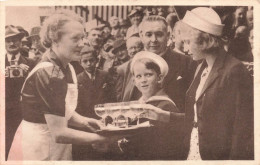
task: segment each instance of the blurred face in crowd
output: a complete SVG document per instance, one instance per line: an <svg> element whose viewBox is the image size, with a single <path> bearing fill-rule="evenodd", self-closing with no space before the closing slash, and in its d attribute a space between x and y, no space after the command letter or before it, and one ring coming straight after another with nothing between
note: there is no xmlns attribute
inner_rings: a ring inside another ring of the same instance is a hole
<svg viewBox="0 0 260 165"><path fill-rule="evenodd" d="M104 38L107 38L111 33L111 28L106 26L105 28L104 26L103 33Z"/></svg>
<svg viewBox="0 0 260 165"><path fill-rule="evenodd" d="M35 35L35 36L30 37L32 42L32 48L39 50L42 52L46 51L45 50L45 49L42 44L40 40L40 36L39 35Z"/></svg>
<svg viewBox="0 0 260 165"><path fill-rule="evenodd" d="M168 10L168 13L175 13L175 10L173 6L169 6L167 10Z"/></svg>
<svg viewBox="0 0 260 165"><path fill-rule="evenodd" d="M235 14L235 18L238 24L243 23L244 19L245 21L246 16L246 12L245 8L241 7L240 7L236 9Z"/></svg>
<svg viewBox="0 0 260 165"><path fill-rule="evenodd" d="M5 46L7 53L11 54L12 55L17 55L15 54L19 53L22 43L21 41L21 37L18 35L14 36L13 36L5 38Z"/></svg>
<svg viewBox="0 0 260 165"><path fill-rule="evenodd" d="M119 26L119 19L117 18L112 18L109 22L111 27L114 28Z"/></svg>
<svg viewBox="0 0 260 165"><path fill-rule="evenodd" d="M249 40L252 50L253 48L253 38L254 38L253 34L253 30L250 30Z"/></svg>
<svg viewBox="0 0 260 165"><path fill-rule="evenodd" d="M119 60L125 60L123 59L127 58L128 54L126 48L124 47L120 47L122 48L119 48L114 52L116 56Z"/></svg>
<svg viewBox="0 0 260 165"><path fill-rule="evenodd" d="M81 58L81 62L80 60L82 66L84 69L85 70L89 73L94 73L97 62L97 59L94 53L92 52L88 52L90 53L83 54Z"/></svg>
<svg viewBox="0 0 260 165"><path fill-rule="evenodd" d="M102 32L103 31L94 29L90 31L88 37L88 39L90 43L90 45L94 47L95 48L99 47L100 45L101 47L102 41Z"/></svg>
<svg viewBox="0 0 260 165"><path fill-rule="evenodd" d="M131 58L137 53L141 51L142 49L143 51L143 45L139 37L130 37L126 42L128 54Z"/></svg>
<svg viewBox="0 0 260 165"><path fill-rule="evenodd" d="M142 20L142 16L138 13L136 13L130 17L131 24L134 25L139 25Z"/></svg>
<svg viewBox="0 0 260 165"><path fill-rule="evenodd" d="M128 28L127 26L121 26L121 27L120 31L122 35L126 36L126 35Z"/></svg>
<svg viewBox="0 0 260 165"><path fill-rule="evenodd" d="M253 20L254 22L253 17L253 12L254 11L251 10L247 11L247 21L249 29L253 29L253 23L254 25Z"/></svg>
<svg viewBox="0 0 260 165"><path fill-rule="evenodd" d="M157 92L159 88L159 84L161 79L157 72L153 69L147 69L147 68L143 62L136 62L134 65L134 70L133 68L134 75L134 79L135 85L142 94L144 97L148 98L152 96Z"/></svg>
<svg viewBox="0 0 260 165"><path fill-rule="evenodd" d="M155 21L157 22L143 22L142 29L139 30L141 30L140 37L146 50L152 52L156 54L159 54L165 51L167 47L167 42L169 37L169 33L167 32L167 28L163 22L159 21Z"/></svg>
<svg viewBox="0 0 260 165"><path fill-rule="evenodd" d="M55 45L57 51L56 53L58 54L69 61L79 61L81 56L80 57L80 52L84 45L83 42L84 33L84 29L83 25L76 21L69 21L71 22L67 22L62 28L63 34L60 39Z"/></svg>

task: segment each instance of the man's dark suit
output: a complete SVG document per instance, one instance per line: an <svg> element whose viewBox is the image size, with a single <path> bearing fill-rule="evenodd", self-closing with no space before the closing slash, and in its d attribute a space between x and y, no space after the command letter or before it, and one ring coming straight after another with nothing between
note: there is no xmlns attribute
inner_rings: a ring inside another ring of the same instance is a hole
<svg viewBox="0 0 260 165"><path fill-rule="evenodd" d="M92 81L89 77L85 71L77 75L79 88L79 95L78 106L76 110L80 115L92 118L100 119L99 118L95 113L94 110L94 105L104 103L111 102L115 101L115 97L113 95L113 84L111 84L111 78L107 72L101 70L97 70L95 75L95 79Z"/></svg>
<svg viewBox="0 0 260 165"><path fill-rule="evenodd" d="M254 131L253 122L253 84L251 76L241 62L222 51L218 55L206 82L196 102L198 120L199 142L199 147L201 158L205 160L250 159L253 159L253 129ZM192 97L192 89L187 90L185 109L186 116L185 120L186 126L186 135L184 142L185 147L188 155L191 133L193 127L194 111Z"/></svg>
<svg viewBox="0 0 260 165"><path fill-rule="evenodd" d="M20 123L22 119L22 113L20 107L20 94L22 86L26 77L31 69L35 66L35 62L31 59L24 57L21 54L18 60L18 65L20 64L24 64L29 66L29 71L26 73L24 73L24 76L20 78L14 78L6 77L5 80L5 103L6 111L5 115L6 121L6 157L8 153L12 143L15 132ZM9 67L10 63L8 61L7 56L6 54L5 61L5 67Z"/></svg>
<svg viewBox="0 0 260 165"><path fill-rule="evenodd" d="M184 110L185 94L189 86L194 74L196 66L195 62L189 57L178 53L172 50L168 49L165 54L162 55L162 57L167 63L169 67L169 71L167 75L164 80L163 87L168 96L172 99L180 110L182 113ZM128 62L118 67L117 71L118 75L118 79L116 87L117 89L117 101L128 101L132 100L138 96L141 96L140 92L136 89L133 80L133 78L130 72L130 63L132 62Z"/></svg>
<svg viewBox="0 0 260 165"><path fill-rule="evenodd" d="M112 83L111 85L111 77L107 72L97 69L96 71L95 78L93 81L91 80L85 71L77 75L78 83L79 94L78 101L78 105L76 109L76 112L83 116L91 118L100 119L95 113L94 109L94 105L98 104L111 102L115 102L114 91L114 87ZM73 145L73 160L96 160L101 159L100 153L99 153L94 150L93 149L91 145Z"/></svg>

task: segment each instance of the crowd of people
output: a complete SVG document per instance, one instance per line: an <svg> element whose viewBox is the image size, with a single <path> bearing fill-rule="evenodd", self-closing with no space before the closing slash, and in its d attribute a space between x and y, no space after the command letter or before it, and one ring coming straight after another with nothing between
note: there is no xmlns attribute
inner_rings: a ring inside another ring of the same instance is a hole
<svg viewBox="0 0 260 165"><path fill-rule="evenodd" d="M5 99L6 143L6 159L11 160L187 160L222 160L233 159L246 160L254 159L253 82L253 8L244 6L232 7L191 7L182 18L174 7L155 7L149 8L137 6L129 14L127 19L123 19L113 16L107 22L94 19L86 23L77 14L67 10L59 10L47 18L41 27L33 27L29 33L20 26L6 25L5 30L6 59L5 82L6 95ZM147 110L146 118L140 122L149 120L155 126L150 131L136 135L117 135L105 136L95 133L101 126L99 118L95 113L94 108L95 104L134 101L135 99L150 106Z"/></svg>

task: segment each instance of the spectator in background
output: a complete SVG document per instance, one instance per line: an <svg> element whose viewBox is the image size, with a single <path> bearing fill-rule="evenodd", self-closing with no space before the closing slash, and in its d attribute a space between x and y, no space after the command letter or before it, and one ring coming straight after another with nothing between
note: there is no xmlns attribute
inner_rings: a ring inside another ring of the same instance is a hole
<svg viewBox="0 0 260 165"><path fill-rule="evenodd" d="M22 112L20 102L20 94L24 81L28 74L33 68L35 65L34 61L28 58L21 55L22 45L22 38L24 38L24 33L20 32L17 28L11 25L7 25L5 28L5 47L6 51L5 58L5 127L5 135L6 155L6 159L8 154L17 128L22 120Z"/></svg>
<svg viewBox="0 0 260 165"><path fill-rule="evenodd" d="M248 10L247 13L246 17L247 19L247 23L249 30L253 29L254 25L253 11L254 10Z"/></svg>
<svg viewBox="0 0 260 165"><path fill-rule="evenodd" d="M251 48L248 37L249 37L249 32L247 27L245 26L239 26L236 30L235 34L234 39L231 40L229 46L228 53L240 60L242 61L251 62L253 61L253 56L251 52Z"/></svg>
<svg viewBox="0 0 260 165"><path fill-rule="evenodd" d="M120 22L120 32L123 40L124 38L125 40L126 36L129 26L129 21L126 19L122 19Z"/></svg>
<svg viewBox="0 0 260 165"><path fill-rule="evenodd" d="M22 43L21 47L22 46L20 51L21 55L25 57L29 57L29 51L31 48L32 44L30 40L29 41L27 37L29 36L28 30L27 32L23 27L19 26L16 26L16 27L20 32L24 34L24 36L21 41Z"/></svg>
<svg viewBox="0 0 260 165"><path fill-rule="evenodd" d="M126 44L129 57L130 55L130 60L119 66L117 68L116 73L117 71L116 88L116 93L117 101L119 101L120 102L125 100L126 94L131 93L137 94L132 96L131 100L137 100L141 96L140 92L136 92L138 91L136 87L135 88L134 83L132 80L133 77L131 73L130 72L130 67L132 59L136 53L137 53L143 50L143 44L140 38L135 36L131 36L133 37L128 38L126 42Z"/></svg>
<svg viewBox="0 0 260 165"><path fill-rule="evenodd" d="M122 64L128 61L131 58L128 55L127 51L126 44L125 40L121 39L117 40L116 40L113 45L113 48L112 53L115 54L116 58L116 62L115 60L113 65L114 67Z"/></svg>
<svg viewBox="0 0 260 165"><path fill-rule="evenodd" d="M173 29L175 24L178 20L178 18L176 14L177 13L171 13L166 17L166 21L168 25L168 31L170 35L167 45L169 47L173 49L174 47L174 40L173 42L174 38Z"/></svg>
<svg viewBox="0 0 260 165"><path fill-rule="evenodd" d="M166 20L166 21L168 25L168 30L170 33L171 35L176 22L178 21L178 17L177 17L176 13L171 13L167 15Z"/></svg>
<svg viewBox="0 0 260 165"><path fill-rule="evenodd" d="M91 20L85 24L85 32L86 32L84 45L86 45L92 47L96 52L97 55L98 53L98 57L99 61L102 61L102 57L100 56L99 56L101 48L102 48L103 44L103 35L102 37L103 29L104 25L99 25L97 24L97 20ZM79 61L72 61L71 63L75 69L77 75L78 74L80 73L84 70L80 64Z"/></svg>
<svg viewBox="0 0 260 165"><path fill-rule="evenodd" d="M112 37L111 33L112 29L109 24L105 24L103 30L103 34L102 32L104 44L106 44L107 43L109 39L113 38L114 41L113 35Z"/></svg>
<svg viewBox="0 0 260 165"><path fill-rule="evenodd" d="M137 34L139 33L139 29L138 27L141 22L143 18L143 11L138 9L133 9L128 16L130 20L132 26L128 28L130 29L127 30L126 38L127 40L130 36L131 37L132 34Z"/></svg>
<svg viewBox="0 0 260 165"><path fill-rule="evenodd" d="M84 69L84 71L77 75L79 92L78 103L76 110L76 112L83 116L96 119L101 119L95 114L94 107L97 104L112 102L116 102L114 95L115 96L112 81L108 73L96 68L96 65L98 61L97 55L95 50L91 47L86 45L81 51L81 56L80 63ZM105 159L109 156L104 153L96 151L91 144L87 145L73 145L73 151L72 149L73 156L73 160L99 160Z"/></svg>
<svg viewBox="0 0 260 165"><path fill-rule="evenodd" d="M112 27L111 34L114 38L120 38L121 37L120 32L119 18L115 16L111 16L113 17L110 17L109 22L111 29Z"/></svg>
<svg viewBox="0 0 260 165"><path fill-rule="evenodd" d="M173 37L174 45L174 51L175 51L181 54L184 54L184 42L181 34L182 28L185 28L182 26L182 22L181 21L177 21L179 22L176 22L174 27L173 29L173 33L174 39Z"/></svg>
<svg viewBox="0 0 260 165"><path fill-rule="evenodd" d="M251 48L252 51L254 47L253 48L254 43L253 45L254 36L253 29L251 29L249 35L249 41Z"/></svg>
<svg viewBox="0 0 260 165"><path fill-rule="evenodd" d="M133 57L136 53L141 51L142 49L143 51L143 46L142 42L140 38L135 36L131 36L133 37L128 38L126 42L127 51L129 56L131 57L129 58L133 58Z"/></svg>
<svg viewBox="0 0 260 165"><path fill-rule="evenodd" d="M31 58L35 60L37 64L41 59L43 54L46 50L43 46L40 40L40 35L39 35L41 28L42 27L37 26L32 28L29 36L28 37L28 41L29 39L32 43L31 50L29 56Z"/></svg>
<svg viewBox="0 0 260 165"><path fill-rule="evenodd" d="M157 8L158 13L156 14L159 16L165 17L166 16L164 8L160 6L160 7Z"/></svg>
<svg viewBox="0 0 260 165"><path fill-rule="evenodd" d="M236 7L236 9L233 14L233 23L231 29L231 34L230 39L233 39L235 35L236 29L240 26L247 26L247 18L246 20L247 7L243 6L238 6L240 7Z"/></svg>
<svg viewBox="0 0 260 165"><path fill-rule="evenodd" d="M169 14L171 13L175 13L176 12L174 6L169 6L167 10Z"/></svg>

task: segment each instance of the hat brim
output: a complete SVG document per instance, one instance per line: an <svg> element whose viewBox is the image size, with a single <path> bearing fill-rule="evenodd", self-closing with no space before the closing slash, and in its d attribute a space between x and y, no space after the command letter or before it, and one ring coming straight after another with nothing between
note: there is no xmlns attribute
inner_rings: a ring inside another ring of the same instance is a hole
<svg viewBox="0 0 260 165"><path fill-rule="evenodd" d="M5 40L7 38L15 37L19 37L21 39L25 36L23 32L22 34L21 32L17 34L10 34L5 36Z"/></svg>

